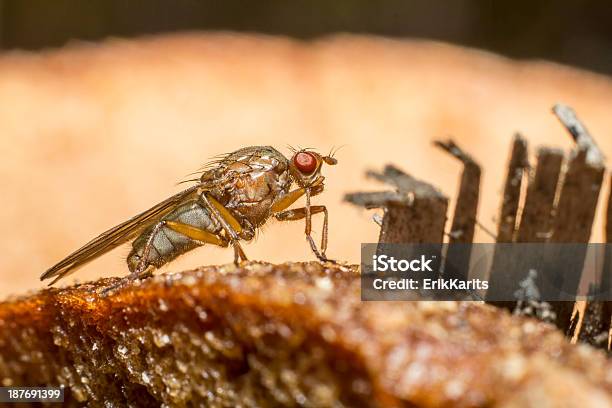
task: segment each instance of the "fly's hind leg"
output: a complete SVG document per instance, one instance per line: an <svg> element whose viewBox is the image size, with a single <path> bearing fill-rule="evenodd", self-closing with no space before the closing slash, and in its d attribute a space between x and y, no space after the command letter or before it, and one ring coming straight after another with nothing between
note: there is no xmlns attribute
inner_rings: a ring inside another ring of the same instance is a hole
<svg viewBox="0 0 612 408"><path fill-rule="evenodd" d="M242 247L238 241L233 241L232 245L234 250L234 263L235 265L239 265L241 261L247 261L248 259L242 248Z"/></svg>
<svg viewBox="0 0 612 408"><path fill-rule="evenodd" d="M126 284L135 280L147 278L151 276L155 266L147 263L149 256L155 237L163 227L167 227L185 236L201 245L206 244L212 244L224 247L228 246L228 242L221 237L209 232L187 224L168 220L163 220L154 226L147 240L143 249L143 253L135 269L130 274L123 278L117 283L109 287L104 289L102 293L105 294L115 289L122 287Z"/></svg>
<svg viewBox="0 0 612 408"><path fill-rule="evenodd" d="M135 269L128 275L124 277L118 282L106 288L101 293L105 295L114 290L120 288L133 281L146 278L152 276L153 269L155 269L153 265L147 265L147 261L152 247L154 238L165 225L167 221L159 221L153 228L147 240L143 249L143 253Z"/></svg>
<svg viewBox="0 0 612 408"><path fill-rule="evenodd" d="M233 246L234 252L234 264L239 265L241 261L246 261L248 260L239 242L240 236L239 236L243 231L242 225L236 219L225 207L211 196L207 194L201 194L200 197L201 201L210 212L213 217L219 222L229 238L229 243Z"/></svg>

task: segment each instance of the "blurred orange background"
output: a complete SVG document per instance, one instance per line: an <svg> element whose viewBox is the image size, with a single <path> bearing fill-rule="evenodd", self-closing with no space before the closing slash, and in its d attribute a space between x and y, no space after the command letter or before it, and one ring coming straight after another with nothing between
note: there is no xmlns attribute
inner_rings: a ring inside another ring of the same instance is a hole
<svg viewBox="0 0 612 408"><path fill-rule="evenodd" d="M393 40L376 37L340 35L309 42L277 37L223 33L186 33L129 40L108 40L98 44L74 43L57 50L37 52L12 51L0 55L0 179L2 183L0 297L44 286L38 279L44 270L93 237L180 190L176 183L215 155L250 145L271 145L289 155L288 144L315 148L326 153L334 146L345 145L338 153L339 166L325 168L326 192L313 200L328 206L330 213L330 257L358 263L360 243L376 241L379 229L371 220L371 213L341 202L345 192L387 188L364 179L363 171L392 162L417 177L432 183L453 199L456 194L461 165L431 145L432 140L451 136L484 167L479 220L493 231L511 138L518 130L529 140L532 154L542 144L570 149L573 142L551 112L553 103L562 102L574 107L608 157L612 157L612 80L608 77L543 61L518 62L485 52L423 40ZM303 235L303 223L270 223L245 250L250 259L273 261L314 259ZM89 264L62 283L128 273L125 258L130 248L126 245ZM206 247L185 255L162 269L165 273L208 264L232 262L232 250ZM609 189L606 179L592 241L602 240L602 220ZM492 239L478 230L477 241L488 242ZM316 218L314 226L318 238L322 220Z"/></svg>

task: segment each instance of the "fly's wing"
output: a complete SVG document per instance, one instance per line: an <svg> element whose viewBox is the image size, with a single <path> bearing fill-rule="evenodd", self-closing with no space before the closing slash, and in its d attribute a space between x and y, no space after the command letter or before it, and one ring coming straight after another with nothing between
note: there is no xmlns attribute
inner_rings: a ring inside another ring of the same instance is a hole
<svg viewBox="0 0 612 408"><path fill-rule="evenodd" d="M50 284L51 285L63 277L75 271L80 267L131 239L156 222L162 217L168 213L178 205L196 195L199 189L207 189L206 184L199 184L176 194L142 213L103 233L89 242L79 249L55 265L42 274L40 279L43 280L56 277Z"/></svg>

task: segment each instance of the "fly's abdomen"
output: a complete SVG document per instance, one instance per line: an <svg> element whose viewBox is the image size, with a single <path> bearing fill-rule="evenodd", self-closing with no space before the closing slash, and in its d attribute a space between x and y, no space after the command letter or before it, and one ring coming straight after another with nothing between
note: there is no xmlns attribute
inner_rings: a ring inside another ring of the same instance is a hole
<svg viewBox="0 0 612 408"><path fill-rule="evenodd" d="M182 234L175 231L164 225L156 231L152 241L152 245L147 258L146 266L152 265L158 267L201 245ZM207 209L201 206L198 201L191 201L184 204L165 216L162 220L179 222L185 224L216 234L220 233L222 229L221 225L213 219ZM130 271L134 271L137 267L143 255L146 244L154 230L155 226L152 226L132 242L132 249L128 257L127 261Z"/></svg>

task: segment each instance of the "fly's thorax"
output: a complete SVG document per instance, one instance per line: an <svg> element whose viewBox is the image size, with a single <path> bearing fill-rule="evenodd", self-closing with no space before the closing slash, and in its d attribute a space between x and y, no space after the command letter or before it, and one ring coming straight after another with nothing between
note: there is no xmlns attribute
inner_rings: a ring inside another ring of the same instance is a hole
<svg viewBox="0 0 612 408"><path fill-rule="evenodd" d="M218 162L218 168L224 171L228 171L233 165L240 164L247 166L243 168L243 171L264 167L268 168L280 165L283 167L288 167L288 159L274 148L270 146L253 146L241 149L227 155ZM233 167L236 169L240 168L241 166Z"/></svg>
<svg viewBox="0 0 612 408"><path fill-rule="evenodd" d="M253 227L261 226L270 215L271 206L279 196L286 194L292 184L292 179L289 173L289 166L288 161L282 154L270 147L253 147L240 150L227 157L217 171L217 181L211 194L233 214L241 224L248 228L247 224Z"/></svg>
<svg viewBox="0 0 612 408"><path fill-rule="evenodd" d="M244 174L234 180L232 187L227 191L228 195L228 199L225 205L229 210L234 212L238 218L244 218L249 221L252 225L257 226L261 225L270 215L272 205L279 197L287 193L291 185L292 181L287 172L276 172L271 169L266 171L254 172Z"/></svg>

